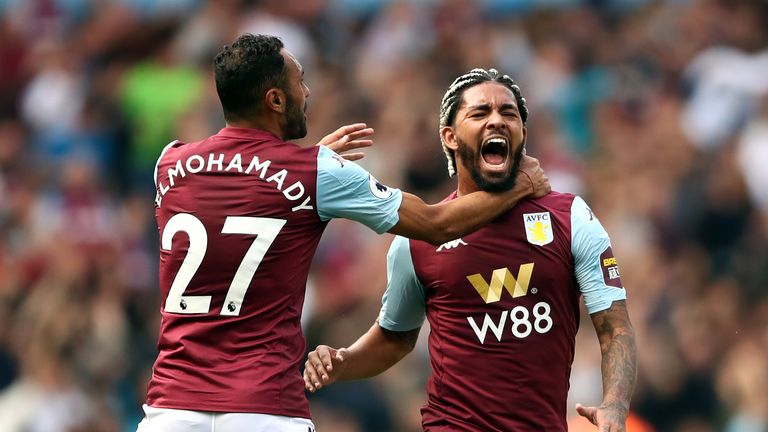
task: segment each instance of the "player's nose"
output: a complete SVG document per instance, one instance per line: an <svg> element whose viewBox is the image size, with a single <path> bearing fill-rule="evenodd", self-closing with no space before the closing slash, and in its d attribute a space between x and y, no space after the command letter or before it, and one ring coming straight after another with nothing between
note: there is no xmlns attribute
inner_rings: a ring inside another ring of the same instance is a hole
<svg viewBox="0 0 768 432"><path fill-rule="evenodd" d="M486 124L486 128L494 130L503 129L507 128L505 123L503 115L499 112L497 110L493 110L488 116Z"/></svg>

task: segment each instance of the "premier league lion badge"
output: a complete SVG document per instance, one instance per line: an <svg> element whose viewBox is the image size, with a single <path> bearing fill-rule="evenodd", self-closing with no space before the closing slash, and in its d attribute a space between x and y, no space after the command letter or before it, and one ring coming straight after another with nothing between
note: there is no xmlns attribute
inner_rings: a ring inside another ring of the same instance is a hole
<svg viewBox="0 0 768 432"><path fill-rule="evenodd" d="M371 191L374 196L381 199L385 199L392 195L392 190L378 181L378 180L369 174L369 186Z"/></svg>

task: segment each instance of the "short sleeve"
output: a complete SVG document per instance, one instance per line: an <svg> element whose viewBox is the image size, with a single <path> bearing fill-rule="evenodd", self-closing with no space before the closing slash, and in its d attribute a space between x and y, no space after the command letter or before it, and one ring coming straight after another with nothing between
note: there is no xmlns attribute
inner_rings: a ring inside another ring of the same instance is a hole
<svg viewBox="0 0 768 432"><path fill-rule="evenodd" d="M425 307L425 290L417 276L414 268L408 239L397 235L391 245L387 257L387 267L388 281L387 288L383 296L378 322L382 328L392 331L409 331L421 327L425 319L426 312Z"/></svg>
<svg viewBox="0 0 768 432"><path fill-rule="evenodd" d="M380 234L390 230L399 220L399 210L402 200L402 193L399 189L387 187L379 182L364 169L352 161L348 161L326 147L321 146L318 155L317 191L317 205L319 218L325 221L335 218L344 218L357 221L362 223Z"/></svg>
<svg viewBox="0 0 768 432"><path fill-rule="evenodd" d="M612 251L609 236L603 227L587 205L580 197L575 197L571 206L572 251L574 258L576 280L584 297L585 304L588 312L592 314L609 308L614 301L626 299L626 292L621 282L619 269L617 261Z"/></svg>
<svg viewBox="0 0 768 432"><path fill-rule="evenodd" d="M163 157L169 148L170 148L175 145L178 141L179 140L174 140L165 146L158 157L158 158L155 165L154 172L154 179L155 187L157 187L158 181L158 172L159 166Z"/></svg>

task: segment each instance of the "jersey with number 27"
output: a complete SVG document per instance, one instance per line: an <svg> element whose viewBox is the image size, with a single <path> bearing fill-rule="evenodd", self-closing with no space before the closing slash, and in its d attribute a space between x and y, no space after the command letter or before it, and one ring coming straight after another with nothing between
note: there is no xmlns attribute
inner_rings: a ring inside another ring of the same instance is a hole
<svg viewBox="0 0 768 432"><path fill-rule="evenodd" d="M432 373L428 385L428 402L421 412L425 431L566 431L566 401L579 317L579 298L583 295L587 310L593 313L609 308L613 301L626 298L607 233L582 199L569 194L553 192L543 198L524 200L492 223L469 235L436 247L424 242L395 237L388 256L388 283L378 324L391 331L407 331L420 327L426 317L430 325L429 348Z"/></svg>
<svg viewBox="0 0 768 432"><path fill-rule="evenodd" d="M156 169L156 218L161 242L159 276L161 299L161 322L157 356L148 390L147 403L154 407L220 412L248 412L310 418L299 369L305 352L305 343L299 322L311 260L328 220L339 217L360 221L381 234L396 224L403 193L380 184L362 168L324 147L301 148L262 130L227 127L208 139L192 143L172 142L161 154Z"/></svg>

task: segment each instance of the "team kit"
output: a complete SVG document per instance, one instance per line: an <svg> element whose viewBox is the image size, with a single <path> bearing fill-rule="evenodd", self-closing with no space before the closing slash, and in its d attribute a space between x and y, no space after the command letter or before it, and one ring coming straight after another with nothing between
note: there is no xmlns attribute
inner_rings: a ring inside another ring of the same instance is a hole
<svg viewBox="0 0 768 432"><path fill-rule="evenodd" d="M474 69L453 80L440 103L439 136L450 176L457 176L457 188L438 204L428 204L411 193L384 185L345 152L363 146L373 130L362 124L344 126L314 146L303 147L290 141L307 136L306 111L310 94L300 62L274 36L245 34L223 49L214 59L214 75L227 126L217 133L197 142L173 141L160 153L155 169L155 215L160 243L159 259L160 319L157 356L148 385L144 417L137 432L314 432L307 394L338 381L370 378L387 370L413 349L420 330L428 322L429 378L421 418L424 431L567 431L566 404L582 300L595 328L603 356L603 400L599 406L576 406L577 412L602 430L623 431L636 374L634 335L625 304L627 298L609 236L584 199L572 194L553 191L538 161L525 153L528 107L513 79L493 69ZM339 218L356 221L377 233L395 234L386 257L387 283L382 297L380 310L370 329L348 347L320 345L308 352L300 321L313 255L330 220Z"/></svg>

